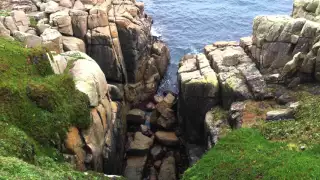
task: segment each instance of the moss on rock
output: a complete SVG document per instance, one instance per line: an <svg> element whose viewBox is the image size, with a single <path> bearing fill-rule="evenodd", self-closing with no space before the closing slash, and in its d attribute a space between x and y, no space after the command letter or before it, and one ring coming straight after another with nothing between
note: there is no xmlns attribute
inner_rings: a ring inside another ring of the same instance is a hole
<svg viewBox="0 0 320 180"><path fill-rule="evenodd" d="M63 142L69 127L76 127L80 129L88 128L91 122L89 102L88 96L77 90L71 75L66 70L64 74L58 75L54 75L47 58L48 52L45 48L30 49L26 49L16 42L0 38L0 72L1 76L0 83L0 127L2 130L0 132L0 177L6 179L103 179L104 177L98 174L86 175L84 173L73 171L71 167L62 161L63 159L62 155L58 150Z"/></svg>

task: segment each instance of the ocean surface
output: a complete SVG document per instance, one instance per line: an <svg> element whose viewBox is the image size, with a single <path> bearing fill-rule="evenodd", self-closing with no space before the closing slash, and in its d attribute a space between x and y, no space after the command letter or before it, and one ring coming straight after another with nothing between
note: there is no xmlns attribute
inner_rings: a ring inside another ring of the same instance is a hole
<svg viewBox="0 0 320 180"><path fill-rule="evenodd" d="M152 30L152 34L156 36L161 36L161 39L166 42L169 46L171 54L171 65L169 66L167 74L159 89L161 92L169 90L177 93L176 75L178 62L182 56L188 53L195 53L202 52L205 45L210 44L216 41L225 40L233 40L238 41L241 37L250 36L252 32L252 23L255 16L260 15L290 15L293 7L293 0L142 0L145 4L145 12L153 17L154 22Z"/></svg>

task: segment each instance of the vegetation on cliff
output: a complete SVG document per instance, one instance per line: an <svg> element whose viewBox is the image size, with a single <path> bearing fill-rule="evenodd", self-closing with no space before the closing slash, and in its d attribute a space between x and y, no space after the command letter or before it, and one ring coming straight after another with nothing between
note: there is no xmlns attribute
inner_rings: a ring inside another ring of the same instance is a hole
<svg viewBox="0 0 320 180"><path fill-rule="evenodd" d="M49 58L46 57L47 50L40 47L32 50L22 47L19 43L4 39L0 39L0 130L0 177L6 179L37 179L41 178L50 179L87 179L91 177L99 177L99 175L86 174L74 171L72 167L63 161L63 157L59 151L64 140L67 131L70 126L75 126L81 129L89 126L91 121L88 97L84 94L76 89L72 77L68 73L68 69L63 75L54 75L50 65Z"/></svg>
<svg viewBox="0 0 320 180"><path fill-rule="evenodd" d="M291 148L287 143L275 142L271 142L267 140L261 135L259 131L255 129L243 128L232 132L220 140L218 144L211 150L197 163L186 171L183 177L186 180L211 179L315 179L320 176L320 161L319 146L307 150L302 152Z"/></svg>
<svg viewBox="0 0 320 180"><path fill-rule="evenodd" d="M303 90L291 94L300 102L295 114L295 120L268 122L264 121L266 112L272 110L272 107L277 107L274 102L270 101L260 102L247 101L243 119L245 124L243 129L235 130L230 133L228 133L226 137L221 139L215 147L207 152L200 161L186 171L182 179L196 179L315 179L320 176L320 143L320 104L319 106L320 96L311 94Z"/></svg>

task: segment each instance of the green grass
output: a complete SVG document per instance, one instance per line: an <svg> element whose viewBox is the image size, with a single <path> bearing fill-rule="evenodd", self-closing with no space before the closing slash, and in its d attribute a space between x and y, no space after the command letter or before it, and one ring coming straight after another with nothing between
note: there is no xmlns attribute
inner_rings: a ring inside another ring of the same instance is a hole
<svg viewBox="0 0 320 180"><path fill-rule="evenodd" d="M305 92L300 92L297 96L300 101L300 106L295 114L296 120L287 121L273 122L263 123L259 128L267 139L277 141L285 141L291 143L297 144L299 146L303 145L310 146L320 143L320 95L312 95Z"/></svg>
<svg viewBox="0 0 320 180"><path fill-rule="evenodd" d="M38 160L37 165L30 164L23 161L14 157L6 157L0 156L0 180L7 179L17 179L21 180L23 179L27 180L40 179L57 179L61 180L68 179L75 179L73 180L86 179L110 179L101 174L90 172L85 173L83 172L78 172L72 169L72 167L66 163L62 164L56 163L53 159L43 157Z"/></svg>
<svg viewBox="0 0 320 180"><path fill-rule="evenodd" d="M74 126L83 129L88 128L91 122L88 96L76 89L72 78L67 69L63 75L55 75L51 69L49 60L45 54L49 52L44 48L28 49L22 47L20 43L0 38L0 130L0 179L104 179L101 174L90 173L86 175L82 172L74 171L70 164L65 163L62 155L59 150L64 140L69 127Z"/></svg>
<svg viewBox="0 0 320 180"><path fill-rule="evenodd" d="M218 144L205 155L192 167L185 172L182 179L185 180L198 180L217 179L221 180L226 179L298 179L316 179L320 177L320 149L318 146L303 152L290 150L290 148L287 144L278 142L270 142L263 137L257 129L248 129L244 128L230 133L225 137L221 139Z"/></svg>
<svg viewBox="0 0 320 180"><path fill-rule="evenodd" d="M89 100L87 96L76 89L72 77L67 73L60 75L54 75L48 60L44 54L46 51L40 48L37 50L30 50L23 48L17 43L2 39L0 39L0 72L1 76L0 85L0 121L12 124L24 131L31 137L42 144L57 145L61 143L65 136L67 131L70 126L75 126L79 128L87 128L90 124Z"/></svg>

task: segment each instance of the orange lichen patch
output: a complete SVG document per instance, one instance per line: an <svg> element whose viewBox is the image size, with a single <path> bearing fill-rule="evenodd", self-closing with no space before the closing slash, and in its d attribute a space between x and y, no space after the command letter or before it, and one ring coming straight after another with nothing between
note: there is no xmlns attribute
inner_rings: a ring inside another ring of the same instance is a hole
<svg viewBox="0 0 320 180"><path fill-rule="evenodd" d="M105 131L108 129L107 118L106 111L104 107L102 107L104 106L100 104L100 105L96 107L97 111L98 111L102 121L103 126Z"/></svg>
<svg viewBox="0 0 320 180"><path fill-rule="evenodd" d="M247 101L246 104L245 110L244 110L242 118L242 127L251 127L255 125L257 125L258 122L257 121L261 119L265 119L266 117L266 113L271 110L272 110L272 105L276 103L273 101Z"/></svg>
<svg viewBox="0 0 320 180"><path fill-rule="evenodd" d="M111 106L112 110L113 113L117 113L118 111L118 104L115 102L111 102Z"/></svg>
<svg viewBox="0 0 320 180"><path fill-rule="evenodd" d="M81 140L81 138L79 134L79 130L75 127L71 127L70 129L69 127L69 133L68 131L67 136L65 142L66 148L73 152L76 147L81 147L83 144Z"/></svg>
<svg viewBox="0 0 320 180"><path fill-rule="evenodd" d="M83 143L80 136L79 131L76 127L70 127L65 141L65 145L67 149L76 155L76 166L78 170L83 171L85 170L84 160L85 158L85 153L83 149L82 150Z"/></svg>

